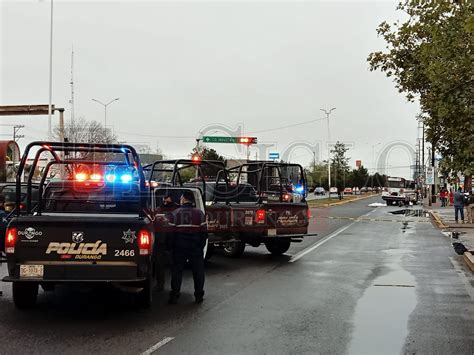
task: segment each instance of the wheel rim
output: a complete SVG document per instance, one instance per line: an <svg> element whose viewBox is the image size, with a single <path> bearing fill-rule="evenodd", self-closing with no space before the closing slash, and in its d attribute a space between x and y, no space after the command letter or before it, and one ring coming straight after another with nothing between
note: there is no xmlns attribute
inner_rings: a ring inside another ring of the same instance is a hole
<svg viewBox="0 0 474 355"><path fill-rule="evenodd" d="M224 244L224 250L229 253L231 253L236 250L237 245L236 247L236 242L228 242Z"/></svg>

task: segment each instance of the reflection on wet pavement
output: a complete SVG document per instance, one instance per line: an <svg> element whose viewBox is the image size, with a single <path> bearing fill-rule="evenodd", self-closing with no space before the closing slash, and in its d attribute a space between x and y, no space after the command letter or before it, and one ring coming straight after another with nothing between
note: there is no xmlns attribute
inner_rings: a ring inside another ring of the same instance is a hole
<svg viewBox="0 0 474 355"><path fill-rule="evenodd" d="M366 290L362 297L358 302L353 322L354 330L349 349L349 354L399 354L403 347L408 331L408 320L411 313L415 308L416 304L415 281L414 277L400 266L402 255L397 255L389 252L388 255L394 255L391 263L386 265L392 270L388 273L376 278Z"/></svg>

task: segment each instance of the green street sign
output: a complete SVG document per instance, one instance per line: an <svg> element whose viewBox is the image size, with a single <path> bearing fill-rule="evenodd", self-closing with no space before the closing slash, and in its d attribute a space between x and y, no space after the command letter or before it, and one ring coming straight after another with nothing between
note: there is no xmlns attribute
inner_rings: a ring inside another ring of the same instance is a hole
<svg viewBox="0 0 474 355"><path fill-rule="evenodd" d="M203 136L202 141L205 143L220 143L241 144L256 144L257 142L257 138L255 137L235 137L215 136Z"/></svg>

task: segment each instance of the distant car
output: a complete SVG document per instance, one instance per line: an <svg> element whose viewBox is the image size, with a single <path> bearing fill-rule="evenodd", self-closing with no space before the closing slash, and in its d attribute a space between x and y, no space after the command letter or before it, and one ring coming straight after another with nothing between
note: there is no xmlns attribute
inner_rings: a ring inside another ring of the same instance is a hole
<svg viewBox="0 0 474 355"><path fill-rule="evenodd" d="M314 194L317 195L325 195L326 193L325 189L322 187L316 187L314 190Z"/></svg>
<svg viewBox="0 0 474 355"><path fill-rule="evenodd" d="M360 190L359 187L353 187L352 190L354 194L360 194Z"/></svg>
<svg viewBox="0 0 474 355"><path fill-rule="evenodd" d="M348 187L344 189L344 194L353 194L353 192L352 188Z"/></svg>
<svg viewBox="0 0 474 355"><path fill-rule="evenodd" d="M309 187L308 188L308 192L310 193L314 192L315 188L316 187L311 186Z"/></svg>
<svg viewBox="0 0 474 355"><path fill-rule="evenodd" d="M367 187L367 192L373 192L373 188L371 187Z"/></svg>
<svg viewBox="0 0 474 355"><path fill-rule="evenodd" d="M337 187L331 187L329 191L329 194L337 194L338 192Z"/></svg>
<svg viewBox="0 0 474 355"><path fill-rule="evenodd" d="M368 192L368 188L367 187L363 187L360 189L360 193L364 193Z"/></svg>

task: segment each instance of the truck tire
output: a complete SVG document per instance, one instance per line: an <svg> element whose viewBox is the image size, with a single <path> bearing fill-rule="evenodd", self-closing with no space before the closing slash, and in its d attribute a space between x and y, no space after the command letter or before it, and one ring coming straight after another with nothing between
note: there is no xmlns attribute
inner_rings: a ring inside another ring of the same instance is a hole
<svg viewBox="0 0 474 355"><path fill-rule="evenodd" d="M32 308L36 304L38 292L38 283L30 282L13 282L12 288L13 298L14 303L17 308L21 309L25 309Z"/></svg>
<svg viewBox="0 0 474 355"><path fill-rule="evenodd" d="M151 307L152 301L152 279L150 276L144 283L143 289L135 295L135 301L137 305L138 306L142 308L147 309Z"/></svg>
<svg viewBox="0 0 474 355"><path fill-rule="evenodd" d="M241 241L236 241L234 242L230 242L224 243L223 247L224 255L228 257L235 258L241 257L244 252L245 248L245 243Z"/></svg>
<svg viewBox="0 0 474 355"><path fill-rule="evenodd" d="M281 255L285 253L289 249L291 244L291 240L289 239L285 239L281 240L274 240L265 242L265 245L268 251L273 255Z"/></svg>
<svg viewBox="0 0 474 355"><path fill-rule="evenodd" d="M387 200L386 201L386 205L389 206L391 205L391 201Z"/></svg>

